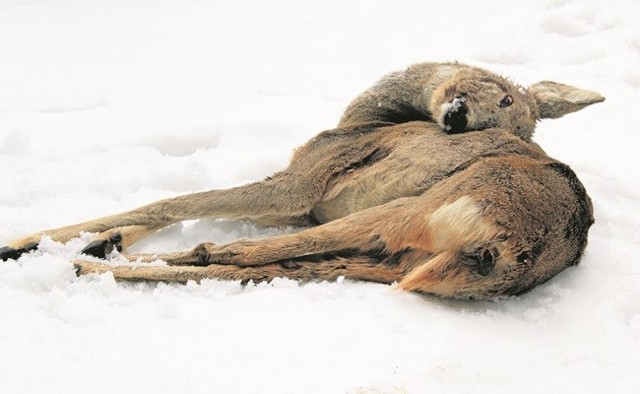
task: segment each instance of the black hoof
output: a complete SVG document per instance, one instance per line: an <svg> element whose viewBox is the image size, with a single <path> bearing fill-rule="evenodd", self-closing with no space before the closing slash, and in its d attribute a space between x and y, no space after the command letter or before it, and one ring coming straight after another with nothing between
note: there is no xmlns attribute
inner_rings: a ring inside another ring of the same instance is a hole
<svg viewBox="0 0 640 394"><path fill-rule="evenodd" d="M25 248L16 249L9 247L4 247L0 248L0 261L6 261L10 259L17 260L21 255L29 252L33 250L37 249L38 243L31 243L24 247Z"/></svg>
<svg viewBox="0 0 640 394"><path fill-rule="evenodd" d="M105 259L108 254L112 252L115 247L120 252L122 248L121 245L122 237L120 233L115 233L107 240L97 240L93 241L86 246L81 252L81 253L98 258Z"/></svg>
<svg viewBox="0 0 640 394"><path fill-rule="evenodd" d="M107 240L95 240L88 244L81 252L82 253L91 256L103 259L113 250L113 245Z"/></svg>
<svg viewBox="0 0 640 394"><path fill-rule="evenodd" d="M18 252L18 250L8 247L4 247L0 248L0 260L5 261L9 260L10 259L18 259L21 254L21 253Z"/></svg>

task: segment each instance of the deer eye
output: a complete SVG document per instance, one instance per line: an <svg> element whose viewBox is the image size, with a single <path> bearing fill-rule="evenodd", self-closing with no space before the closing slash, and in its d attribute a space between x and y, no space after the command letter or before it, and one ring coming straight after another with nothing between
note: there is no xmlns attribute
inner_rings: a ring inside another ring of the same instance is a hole
<svg viewBox="0 0 640 394"><path fill-rule="evenodd" d="M512 96L511 95L507 95L503 97L499 104L499 107L504 108L509 106L513 104L514 100Z"/></svg>

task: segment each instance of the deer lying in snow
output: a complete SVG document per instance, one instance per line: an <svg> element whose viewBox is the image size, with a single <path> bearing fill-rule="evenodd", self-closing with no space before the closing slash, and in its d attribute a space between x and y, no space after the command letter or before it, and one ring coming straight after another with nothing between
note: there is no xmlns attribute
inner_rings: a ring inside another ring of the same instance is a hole
<svg viewBox="0 0 640 394"><path fill-rule="evenodd" d="M519 294L543 282L580 260L593 219L591 201L574 172L566 165L551 158L529 139L538 119L559 117L605 99L600 94L551 82L537 83L525 90L485 70L454 63L424 63L386 77L350 104L337 128L320 133L295 152L288 167L265 180L225 190L213 190L162 200L127 212L43 232L12 242L0 250L3 261L34 249L43 234L63 243L85 231L99 234L82 252L103 258L114 248L122 250L145 236L178 221L203 218L246 218L265 225L312 226L297 233L252 240L241 240L224 245L205 243L187 251L155 255L130 253L126 258L146 262L162 258L168 265L116 266L83 260L74 261L78 274L112 272L116 279L182 282L212 278L261 281L281 277L303 280L332 280L342 276L350 279L399 284L402 289L458 298L483 298Z"/></svg>

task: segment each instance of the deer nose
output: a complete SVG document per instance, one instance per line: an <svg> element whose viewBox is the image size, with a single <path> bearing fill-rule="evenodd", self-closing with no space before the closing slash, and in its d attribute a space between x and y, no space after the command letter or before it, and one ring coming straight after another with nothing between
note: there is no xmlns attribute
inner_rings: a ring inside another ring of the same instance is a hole
<svg viewBox="0 0 640 394"><path fill-rule="evenodd" d="M467 120L466 116L468 112L468 108L464 101L466 101L464 97L456 97L451 103L445 114L444 119L445 130L449 133L460 133L464 131L467 125Z"/></svg>

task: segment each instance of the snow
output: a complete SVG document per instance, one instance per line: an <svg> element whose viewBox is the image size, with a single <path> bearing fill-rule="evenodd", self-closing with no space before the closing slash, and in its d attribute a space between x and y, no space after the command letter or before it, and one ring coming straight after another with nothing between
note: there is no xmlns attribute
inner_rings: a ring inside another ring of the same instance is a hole
<svg viewBox="0 0 640 394"><path fill-rule="evenodd" d="M76 278L70 262L91 237L87 235L63 245L46 239L38 252L0 265L0 391L4 393L66 392L243 393L382 393L541 392L636 393L640 391L640 258L640 182L637 156L640 94L640 3L634 0L550 0L518 3L502 0L467 2L408 0L404 2L372 1L186 1L62 0L42 2L4 1L0 5L0 219L0 243L38 231L129 209L162 198L212 188L224 188L260 179L285 166L293 149L320 131L334 127L348 102L384 75L416 62L459 60L499 72L524 85L547 79L601 92L608 100L565 118L540 122L534 139L551 154L573 166L593 199L597 218L583 262L523 296L495 302L460 302L402 293L389 286L347 281L303 285L284 279L242 287L238 282L205 281L200 285L134 284L116 283L110 275ZM296 230L270 229L243 222L203 221L170 227L136 246L137 252L183 249L204 241L223 242Z"/></svg>

